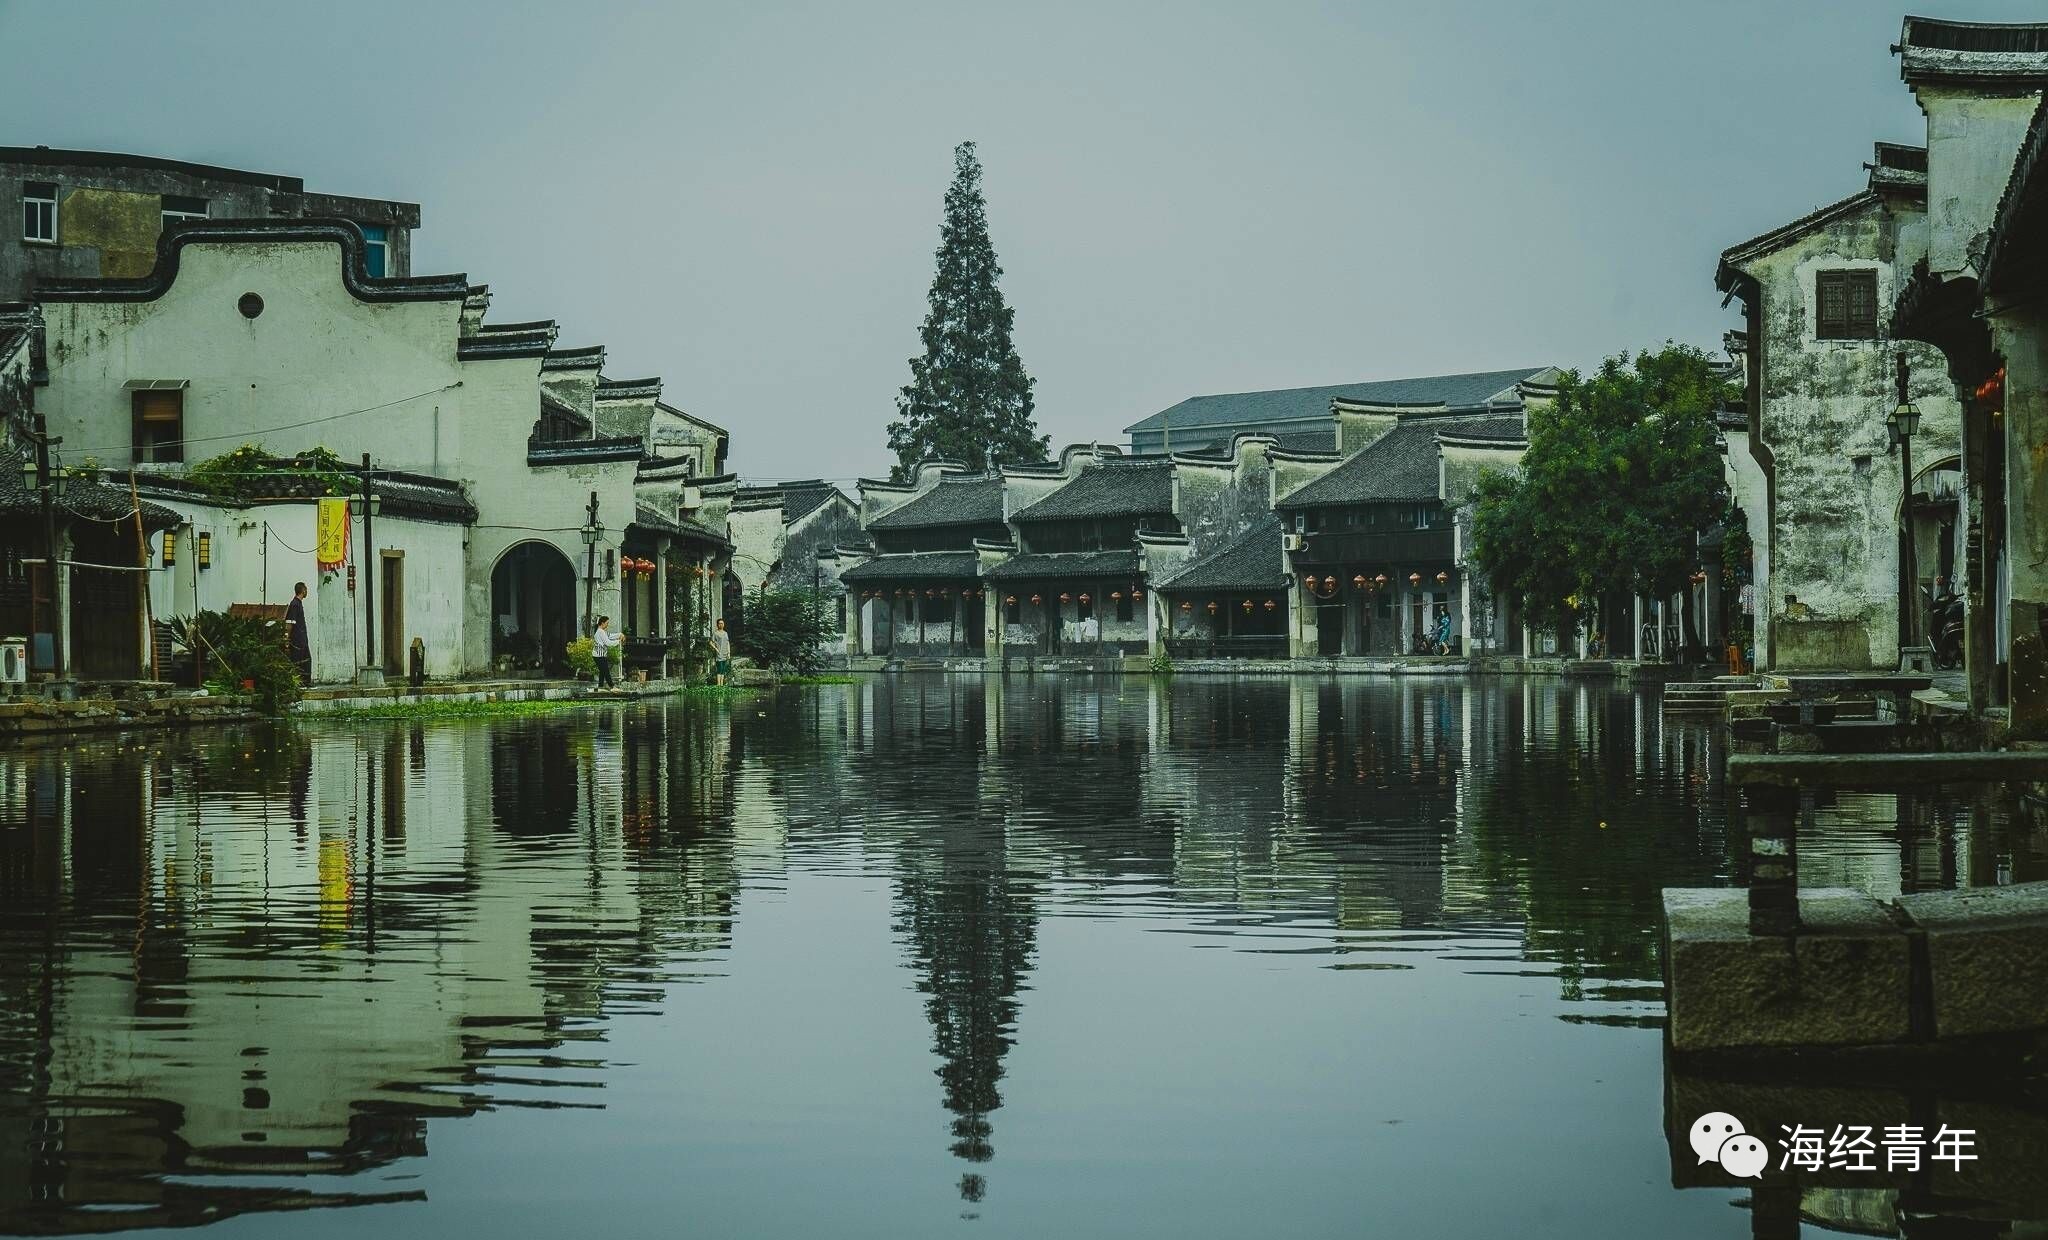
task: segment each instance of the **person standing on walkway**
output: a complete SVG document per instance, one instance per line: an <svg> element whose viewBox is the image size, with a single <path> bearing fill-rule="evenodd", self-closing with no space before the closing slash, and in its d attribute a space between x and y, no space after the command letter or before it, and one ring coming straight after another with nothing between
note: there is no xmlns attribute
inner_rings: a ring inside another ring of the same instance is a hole
<svg viewBox="0 0 2048 1240"><path fill-rule="evenodd" d="M304 604L308 589L306 583L298 582L294 584L293 597L287 607L288 645L289 657L297 669L301 684L311 684L311 658L307 620Z"/></svg>
<svg viewBox="0 0 2048 1240"><path fill-rule="evenodd" d="M600 615L592 635L592 653L597 675L597 689L604 690L616 687L612 667L612 651L621 644L621 639L609 630L609 617Z"/></svg>
<svg viewBox="0 0 2048 1240"><path fill-rule="evenodd" d="M712 640L715 661L714 666L714 684L721 686L725 685L731 672L731 641L727 628L725 619L721 617L716 622Z"/></svg>

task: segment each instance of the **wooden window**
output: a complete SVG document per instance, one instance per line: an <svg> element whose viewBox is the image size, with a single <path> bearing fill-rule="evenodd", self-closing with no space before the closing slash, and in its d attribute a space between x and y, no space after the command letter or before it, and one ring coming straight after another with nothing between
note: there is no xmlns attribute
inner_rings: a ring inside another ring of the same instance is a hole
<svg viewBox="0 0 2048 1240"><path fill-rule="evenodd" d="M132 441L133 459L138 463L161 462L183 462L182 389L142 389L132 391L133 436Z"/></svg>
<svg viewBox="0 0 2048 1240"><path fill-rule="evenodd" d="M1878 334L1876 271L1868 269L1820 271L1816 276L1816 337L1820 339L1875 339Z"/></svg>
<svg viewBox="0 0 2048 1240"><path fill-rule="evenodd" d="M54 244L57 240L57 187L54 183L25 182L23 196L23 227L22 236L24 240Z"/></svg>
<svg viewBox="0 0 2048 1240"><path fill-rule="evenodd" d="M365 264L367 274L374 278L386 277L389 268L388 257L389 250L388 229L381 225L358 225L365 238Z"/></svg>

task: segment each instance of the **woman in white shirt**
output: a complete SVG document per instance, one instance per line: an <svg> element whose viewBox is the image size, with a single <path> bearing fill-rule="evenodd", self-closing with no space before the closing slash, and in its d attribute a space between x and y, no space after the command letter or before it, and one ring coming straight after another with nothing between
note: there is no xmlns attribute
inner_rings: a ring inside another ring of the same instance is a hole
<svg viewBox="0 0 2048 1240"><path fill-rule="evenodd" d="M592 652L597 674L597 687L601 690L615 687L612 665L612 651L621 644L621 639L609 630L609 617L600 615L592 636Z"/></svg>

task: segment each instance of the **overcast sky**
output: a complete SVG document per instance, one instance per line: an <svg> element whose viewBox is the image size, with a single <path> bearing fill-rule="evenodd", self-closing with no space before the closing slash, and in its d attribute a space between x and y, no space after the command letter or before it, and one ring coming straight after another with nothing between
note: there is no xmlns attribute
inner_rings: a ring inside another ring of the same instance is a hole
<svg viewBox="0 0 2048 1240"><path fill-rule="evenodd" d="M1920 117L1890 55L1903 12L1872 0L1679 3L1025 4L609 5L594 3L119 4L0 0L0 141L140 153L296 175L311 189L421 202L414 272L462 271L494 289L494 319L557 318L564 346L605 343L613 377L663 376L667 400L731 428L734 467L751 480L879 474L889 463L884 431L917 344L954 142L980 143L994 241L1041 424L1055 442L1121 439L1121 427L1188 395L1594 360L1672 338L1714 348L1733 321L1711 285L1719 250L1861 188L1872 139L1922 141ZM1916 12L1975 20L2038 20L2039 0L1916 0Z"/></svg>

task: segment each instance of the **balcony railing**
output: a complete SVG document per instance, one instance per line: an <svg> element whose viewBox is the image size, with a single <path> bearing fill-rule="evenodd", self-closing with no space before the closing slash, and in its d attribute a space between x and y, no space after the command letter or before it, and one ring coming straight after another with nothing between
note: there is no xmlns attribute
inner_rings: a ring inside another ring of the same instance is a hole
<svg viewBox="0 0 2048 1240"><path fill-rule="evenodd" d="M1423 529L1372 531L1325 531L1306 535L1306 549L1295 556L1303 564L1332 565L1414 564L1451 561L1454 550L1452 527L1447 525Z"/></svg>

